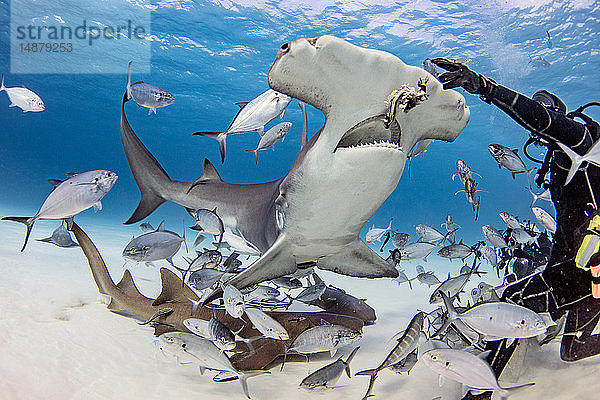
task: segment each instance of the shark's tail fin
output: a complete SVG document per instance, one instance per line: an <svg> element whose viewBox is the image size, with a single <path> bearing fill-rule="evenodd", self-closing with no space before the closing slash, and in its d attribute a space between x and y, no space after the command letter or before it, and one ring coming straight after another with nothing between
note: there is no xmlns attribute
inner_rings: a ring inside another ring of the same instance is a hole
<svg viewBox="0 0 600 400"><path fill-rule="evenodd" d="M248 149L245 151L252 152L254 154L256 163L257 165L258 161L257 155L258 149Z"/></svg>
<svg viewBox="0 0 600 400"><path fill-rule="evenodd" d="M141 194L141 198L138 206L131 217L124 224L129 224L137 222L143 219L149 215L160 205L166 201L160 194L162 189L170 185L172 181L164 170L135 134L128 122L124 110L124 105L127 100L127 92L123 97L121 118L120 125L121 138L125 152L128 161L135 180Z"/></svg>
<svg viewBox="0 0 600 400"><path fill-rule="evenodd" d="M3 217L2 220L6 220L18 222L22 223L26 225L26 234L25 238L24 243L21 249L21 252L23 252L26 246L32 229L35 222L35 219L32 217L14 217L8 216L10 217Z"/></svg>
<svg viewBox="0 0 600 400"><path fill-rule="evenodd" d="M247 398L250 399L250 397L247 384L247 380L248 378L263 374L270 374L270 371L256 370L252 370L254 371L239 371L239 379L242 386L243 391Z"/></svg>
<svg viewBox="0 0 600 400"><path fill-rule="evenodd" d="M222 162L224 162L225 158L226 146L226 142L227 134L224 132L201 131L200 131L198 132L193 133L193 135L198 135L215 139L219 144L219 148L221 156Z"/></svg>

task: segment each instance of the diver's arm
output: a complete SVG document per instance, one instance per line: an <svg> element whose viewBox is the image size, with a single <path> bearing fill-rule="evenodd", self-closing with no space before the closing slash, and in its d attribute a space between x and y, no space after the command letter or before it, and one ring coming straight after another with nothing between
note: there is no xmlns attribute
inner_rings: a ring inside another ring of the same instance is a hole
<svg viewBox="0 0 600 400"><path fill-rule="evenodd" d="M577 152L585 153L593 144L593 140L585 125L574 120L561 113L549 109L532 99L503 86L490 82L489 90L485 93L481 93L481 98L488 103L494 104L504 111L519 124L529 131L540 135L548 139L560 142Z"/></svg>
<svg viewBox="0 0 600 400"><path fill-rule="evenodd" d="M549 140L561 142L578 153L583 154L593 145L593 140L586 126L562 114L546 108L535 100L493 82L482 75L474 72L465 65L438 58L431 61L449 71L440 75L439 78L445 89L461 87L473 94L479 94L484 101L494 104L504 111L518 123L531 132L542 136Z"/></svg>

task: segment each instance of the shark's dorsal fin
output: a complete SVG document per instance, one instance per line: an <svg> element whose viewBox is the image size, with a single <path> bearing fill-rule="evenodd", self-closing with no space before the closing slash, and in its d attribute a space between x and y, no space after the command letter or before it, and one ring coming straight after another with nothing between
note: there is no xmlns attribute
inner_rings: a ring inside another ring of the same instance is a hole
<svg viewBox="0 0 600 400"><path fill-rule="evenodd" d="M216 169L212 163L205 157L204 164L204 171L202 176L194 181L190 186L188 193L192 190L195 186L210 182L218 181L222 181L222 180Z"/></svg>
<svg viewBox="0 0 600 400"><path fill-rule="evenodd" d="M163 231L165 231L164 224L165 226L165 222L164 220L162 221L161 222L156 230L156 232Z"/></svg>
<svg viewBox="0 0 600 400"><path fill-rule="evenodd" d="M241 110L250 102L236 102L235 105L236 105L241 108L239 109Z"/></svg>
<svg viewBox="0 0 600 400"><path fill-rule="evenodd" d="M136 287L130 272L127 268L124 272L120 282L117 284L117 288L121 290L126 296L143 296Z"/></svg>
<svg viewBox="0 0 600 400"><path fill-rule="evenodd" d="M161 268L160 271L162 288L160 294L151 305L156 306L169 302L179 302L191 304L190 300L195 301L199 301L199 297L186 285L182 285L182 280L170 270L166 268Z"/></svg>

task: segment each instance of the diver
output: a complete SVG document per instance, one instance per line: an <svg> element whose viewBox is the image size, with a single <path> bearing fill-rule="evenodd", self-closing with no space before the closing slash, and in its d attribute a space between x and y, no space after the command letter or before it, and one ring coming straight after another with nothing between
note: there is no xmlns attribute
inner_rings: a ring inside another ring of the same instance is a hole
<svg viewBox="0 0 600 400"><path fill-rule="evenodd" d="M544 164L538 171L536 178L538 186L549 187L556 212L557 229L553 239L553 246L546 268L507 287L501 296L503 300L515 302L539 313L548 312L554 321L566 313L565 333L562 338L560 356L564 361L577 361L600 353L600 334L592 334L600 318L600 215L597 202L600 198L600 167L583 162L569 183L565 184L572 161L558 144L562 144L580 155L584 155L600 139L600 125L582 112L587 106L599 103L591 103L567 114L565 104L556 96L544 90L538 91L530 98L501 85L471 70L465 65L437 57L431 62L447 71L438 77L445 89L461 87L470 93L478 95L486 103L496 105L530 133L530 140L548 148ZM517 346L517 341L507 348L504 341L488 342L488 360L498 378ZM475 395L468 392L464 399L490 399L491 392ZM549 172L549 181L544 180Z"/></svg>

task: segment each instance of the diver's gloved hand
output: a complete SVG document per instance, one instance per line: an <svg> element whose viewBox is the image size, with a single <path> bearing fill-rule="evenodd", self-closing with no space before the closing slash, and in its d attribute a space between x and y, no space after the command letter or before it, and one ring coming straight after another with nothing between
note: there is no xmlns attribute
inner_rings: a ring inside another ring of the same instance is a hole
<svg viewBox="0 0 600 400"><path fill-rule="evenodd" d="M493 86L493 83L480 74L478 74L468 68L466 65L448 60L443 58L435 58L430 61L440 67L448 71L443 73L437 78L443 83L443 89L450 89L458 87L462 87L470 93L481 95L483 99L487 101Z"/></svg>

